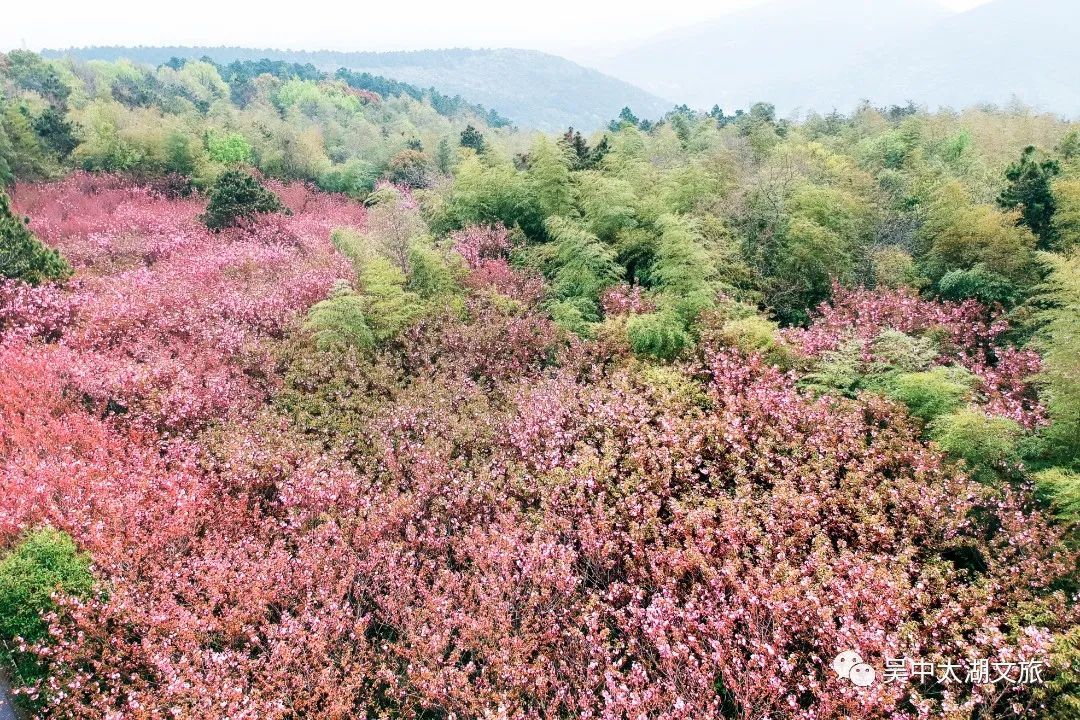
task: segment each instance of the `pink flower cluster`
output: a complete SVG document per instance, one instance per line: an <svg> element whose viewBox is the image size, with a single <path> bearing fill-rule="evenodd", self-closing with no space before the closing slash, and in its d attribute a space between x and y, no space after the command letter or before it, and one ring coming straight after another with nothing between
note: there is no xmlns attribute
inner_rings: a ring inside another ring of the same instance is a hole
<svg viewBox="0 0 1080 720"><path fill-rule="evenodd" d="M655 306L649 299L644 296L643 288L638 285L631 286L624 283L608 287L600 296L600 301L605 315L624 315L634 313L648 313L655 310Z"/></svg>
<svg viewBox="0 0 1080 720"><path fill-rule="evenodd" d="M510 265L508 258L513 245L509 231L502 225L488 226L470 226L451 234L452 247L465 261L470 271L465 280L466 286L474 290L489 289L531 305L539 301L544 291L542 279L516 270Z"/></svg>
<svg viewBox="0 0 1080 720"><path fill-rule="evenodd" d="M271 377L273 360L261 348L261 341L280 336L295 316L325 296L336 279L348 276L348 264L334 251L326 236L334 226L362 223L363 209L339 197L320 195L300 186L274 188L295 213L291 216L277 216L253 226L216 235L205 230L196 219L201 207L198 200L167 200L143 188L122 187L107 178L97 182L79 175L52 186L20 186L14 194L20 210L32 217L32 229L71 260L79 272L69 288L3 289L14 300L0 312L0 325L39 336L60 336L58 346L28 346L28 352L62 353L65 387L100 412L120 412L134 425L173 433L197 428L232 411L255 409L266 392L257 379Z"/></svg>
<svg viewBox="0 0 1080 720"><path fill-rule="evenodd" d="M1032 379L1041 371L1041 359L1033 350L1020 350L998 344L999 337L1008 329L1007 321L971 299L960 303L927 300L904 288L893 290L844 289L836 286L832 300L819 307L817 315L808 328L788 330L787 337L806 357L815 358L853 339L862 341L866 362L873 360L869 343L885 330L896 330L910 335L935 337L941 343L937 363L959 365L971 371L979 380L978 391L980 402L989 413L1011 418L1028 428L1033 428L1046 421L1045 409L1039 403Z"/></svg>
<svg viewBox="0 0 1080 720"><path fill-rule="evenodd" d="M508 231L502 224L493 226L473 226L454 232L451 236L453 249L465 259L467 265L473 269L480 268L486 260L504 259L508 256L511 249L511 239Z"/></svg>

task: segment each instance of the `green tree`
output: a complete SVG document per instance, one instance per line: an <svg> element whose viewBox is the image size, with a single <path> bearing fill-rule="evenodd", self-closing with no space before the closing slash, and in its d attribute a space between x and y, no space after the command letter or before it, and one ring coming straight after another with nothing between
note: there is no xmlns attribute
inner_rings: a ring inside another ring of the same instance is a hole
<svg viewBox="0 0 1080 720"><path fill-rule="evenodd" d="M1053 220L1057 243L1057 250L1065 252L1069 251L1072 247L1080 245L1080 179L1068 178L1057 181L1054 186L1054 192L1058 205Z"/></svg>
<svg viewBox="0 0 1080 720"><path fill-rule="evenodd" d="M1057 153L1067 162L1080 157L1080 132L1076 129L1072 129L1065 134L1056 149Z"/></svg>
<svg viewBox="0 0 1080 720"><path fill-rule="evenodd" d="M1051 269L1043 299L1049 307L1043 313L1044 326L1040 338L1044 356L1043 388L1044 398L1052 423L1042 434L1045 458L1050 463L1080 471L1080 368L1080 259L1080 248L1075 248L1066 256L1046 254L1045 258Z"/></svg>
<svg viewBox="0 0 1080 720"><path fill-rule="evenodd" d="M430 165L425 154L420 151L407 148L396 154L390 161L387 168L387 177L392 183L417 189L427 187L430 182Z"/></svg>
<svg viewBox="0 0 1080 720"><path fill-rule="evenodd" d="M63 159L70 155L78 144L74 126L66 120L63 113L55 108L48 106L33 122L33 128L38 135L47 145Z"/></svg>
<svg viewBox="0 0 1080 720"><path fill-rule="evenodd" d="M179 132L172 132L165 138L165 171L184 176L192 176L196 170L196 157L192 149L191 137Z"/></svg>
<svg viewBox="0 0 1080 720"><path fill-rule="evenodd" d="M970 269L948 271L937 284L940 297L947 300L960 301L970 298L975 299L988 306L999 304L1005 307L1011 307L1020 301L1022 296L1015 284L1001 275L990 270L980 262Z"/></svg>
<svg viewBox="0 0 1080 720"><path fill-rule="evenodd" d="M462 132L460 136L460 145L474 150L478 153L482 153L485 148L485 141L482 133L470 124Z"/></svg>
<svg viewBox="0 0 1080 720"><path fill-rule="evenodd" d="M692 339L685 329L683 321L677 316L669 312L651 313L632 316L628 322L627 333L632 350L640 356L666 360L673 359L692 343Z"/></svg>
<svg viewBox="0 0 1080 720"><path fill-rule="evenodd" d="M622 129L628 127L632 127L637 128L641 126L641 122L628 106L624 106L616 119L609 124L609 129L613 132L617 132Z"/></svg>
<svg viewBox="0 0 1080 720"><path fill-rule="evenodd" d="M616 261L612 249L599 241L596 237L568 219L561 217L550 217L546 222L547 229L555 244L555 251L552 270L552 295L559 300L579 299L583 301L579 306L588 321L596 320L599 316L597 301L600 291L621 279L622 269Z"/></svg>
<svg viewBox="0 0 1080 720"><path fill-rule="evenodd" d="M25 219L17 215L12 211L7 195L0 191L0 277L21 280L33 285L48 281L62 281L71 275L72 269L57 251L47 246L34 236L27 226Z"/></svg>
<svg viewBox="0 0 1080 720"><path fill-rule="evenodd" d="M200 217L205 225L212 230L217 231L234 226L259 214L272 213L289 213L274 194L248 173L235 169L226 171L215 182L209 193L209 201L206 212Z"/></svg>
<svg viewBox="0 0 1080 720"><path fill-rule="evenodd" d="M1059 164L1056 160L1048 158L1041 161L1037 158L1035 146L1028 146L1023 152L1019 161L1010 164L1005 173L1008 184L998 197L997 202L1004 209L1020 209L1021 215L1020 222L1027 227L1038 237L1040 250L1054 247L1055 233L1052 221L1056 208L1056 202L1051 186L1052 179L1061 172Z"/></svg>
<svg viewBox="0 0 1080 720"><path fill-rule="evenodd" d="M238 133L220 134L211 132L207 135L206 142L209 155L213 161L228 165L246 164L251 162L253 151L252 147L244 137Z"/></svg>
<svg viewBox="0 0 1080 720"><path fill-rule="evenodd" d="M528 188L535 199L537 205L544 217L569 215L572 205L571 175L567 155L561 147L552 143L546 137L540 137L532 149L529 168L526 174Z"/></svg>

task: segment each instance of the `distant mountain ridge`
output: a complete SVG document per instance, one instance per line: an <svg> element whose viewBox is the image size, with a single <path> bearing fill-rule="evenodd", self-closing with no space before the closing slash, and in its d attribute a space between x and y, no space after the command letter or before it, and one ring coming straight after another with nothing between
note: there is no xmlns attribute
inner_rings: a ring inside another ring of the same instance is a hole
<svg viewBox="0 0 1080 720"><path fill-rule="evenodd" d="M598 63L601 69L661 95L704 109L716 104L726 109L745 107L758 99L774 103L782 113L799 110L849 110L865 98L877 105L902 104L910 100L926 105L960 107L983 103L1006 103L1015 97L1028 104L1065 115L1080 117L1080 44L1074 39L1080 24L1080 3L1075 0L996 0L961 13L953 13L934 2L902 0L835 0L826 4L809 0L773 0L714 21L655 38Z"/></svg>
<svg viewBox="0 0 1080 720"><path fill-rule="evenodd" d="M552 131L572 126L588 131L601 127L618 114L622 107L629 106L640 116L656 118L671 108L671 103L630 84L560 57L536 51L509 49L455 49L391 52L302 51L219 47L89 47L44 51L45 56L111 60L126 58L136 62L162 64L173 57L190 58L208 57L219 63L246 60L270 59L312 65L324 71L333 71L340 67L374 74L455 95L492 109L522 126Z"/></svg>

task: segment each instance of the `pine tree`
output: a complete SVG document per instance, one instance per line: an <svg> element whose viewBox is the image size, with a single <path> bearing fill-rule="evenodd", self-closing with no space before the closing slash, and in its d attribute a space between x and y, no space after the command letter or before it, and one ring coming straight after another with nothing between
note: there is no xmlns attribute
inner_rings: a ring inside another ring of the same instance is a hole
<svg viewBox="0 0 1080 720"><path fill-rule="evenodd" d="M240 170L228 170L220 176L210 191L207 210L201 218L205 225L212 230L217 231L234 226L259 214L280 212L288 214L287 210L276 196L252 176Z"/></svg>
<svg viewBox="0 0 1080 720"><path fill-rule="evenodd" d="M57 251L47 246L34 236L27 226L25 219L13 213L7 195L0 191L0 277L21 280L33 285L52 280L63 280L71 275L72 269Z"/></svg>
<svg viewBox="0 0 1080 720"><path fill-rule="evenodd" d="M1054 159L1037 160L1035 146L1028 146L1023 152L1019 161L1011 164L1006 171L1005 176L1009 184L998 197L997 202L1004 209L1021 209L1020 224L1026 226L1038 237L1040 249L1048 249L1054 246L1056 235L1052 220L1056 209L1056 202L1051 187L1052 179L1060 173L1060 166Z"/></svg>
<svg viewBox="0 0 1080 720"><path fill-rule="evenodd" d="M461 134L460 139L460 145L474 150L478 153L482 153L485 148L485 142L482 133L470 124L465 129Z"/></svg>

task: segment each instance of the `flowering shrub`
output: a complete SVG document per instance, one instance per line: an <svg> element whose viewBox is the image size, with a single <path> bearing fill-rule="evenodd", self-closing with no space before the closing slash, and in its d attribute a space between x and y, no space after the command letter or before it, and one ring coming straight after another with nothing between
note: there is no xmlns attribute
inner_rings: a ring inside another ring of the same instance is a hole
<svg viewBox="0 0 1080 720"><path fill-rule="evenodd" d="M632 286L624 284L619 284L606 289L600 296L601 305L605 315L622 315L634 313L651 313L657 308L648 298L644 297L643 290L639 285Z"/></svg>
<svg viewBox="0 0 1080 720"><path fill-rule="evenodd" d="M27 647L49 670L44 681L26 690L54 718L552 718L912 718L952 716L1039 717L1035 698L1025 686L881 684L863 690L835 677L827 664L838 651L854 648L880 667L883 657L1044 658L1053 635L1078 619L1056 583L1075 568L1076 556L1019 491L986 487L953 470L894 406L875 397L815 399L797 389L794 377L738 351L706 347L701 359L650 373L615 345L566 337L541 311L542 293L523 292L533 282L505 264L505 246L476 239L466 298L419 317L375 349L321 348L300 329L299 317L352 270L328 240L332 226L363 223L362 208L294 186L273 189L295 214L213 237L193 223L199 205L108 184L88 191L79 177L45 190L28 186L17 194L45 238L78 259L71 288L71 313L53 294L19 302L0 343L0 543L46 521L93 555L101 596L58 598L46 642ZM131 198L124 228L62 215L92 195ZM839 308L797 339L808 355L859 331ZM881 328L900 322L868 298L851 301ZM985 323L958 333L956 343L986 337ZM906 300L911 312L954 314ZM126 262L107 258L123 244Z"/></svg>
<svg viewBox="0 0 1080 720"><path fill-rule="evenodd" d="M468 266L473 269L479 269L486 260L494 260L507 257L511 248L511 242L508 230L503 225L493 226L471 226L451 234L453 249L464 258Z"/></svg>
<svg viewBox="0 0 1080 720"><path fill-rule="evenodd" d="M977 391L980 401L991 413L1011 418L1029 429L1045 422L1045 411L1039 403L1031 381L1041 368L1040 357L1033 351L1000 346L996 341L1008 328L1008 322L971 299L958 303L926 300L907 288L874 291L863 289L845 290L836 286L832 302L821 305L817 316L808 328L787 330L787 337L805 357L816 359L841 348L846 342L857 341L862 350L861 360L867 365L875 363L874 341L890 330L928 338L937 343L938 353L935 362L942 365L958 365L972 372L979 380Z"/></svg>

